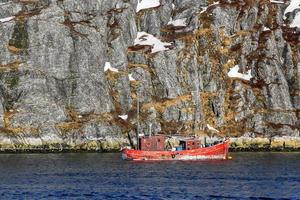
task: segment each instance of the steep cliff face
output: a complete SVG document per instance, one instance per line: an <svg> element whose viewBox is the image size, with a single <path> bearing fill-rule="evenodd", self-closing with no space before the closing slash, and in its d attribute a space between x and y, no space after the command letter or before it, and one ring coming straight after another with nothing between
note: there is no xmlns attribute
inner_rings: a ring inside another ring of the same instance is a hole
<svg viewBox="0 0 300 200"><path fill-rule="evenodd" d="M119 149L122 144L130 143L136 130L136 118L137 102L139 100L141 132L148 132L150 124L153 132L207 135L232 137L232 148L261 147L300 147L299 131L300 103L300 7L296 1L254 0L223 0L216 2L211 0L56 0L0 0L0 149L89 149L104 150Z"/></svg>

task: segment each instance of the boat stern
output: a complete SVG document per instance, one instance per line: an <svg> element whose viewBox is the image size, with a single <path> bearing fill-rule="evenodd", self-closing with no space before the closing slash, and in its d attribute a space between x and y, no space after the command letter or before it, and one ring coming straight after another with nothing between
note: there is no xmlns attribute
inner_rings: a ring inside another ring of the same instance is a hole
<svg viewBox="0 0 300 200"><path fill-rule="evenodd" d="M129 153L130 149L126 148L125 147L122 151L121 158L124 160L132 160L132 158L130 158Z"/></svg>
<svg viewBox="0 0 300 200"><path fill-rule="evenodd" d="M123 160L127 160L128 159L127 154L127 148L124 148L122 151L121 157Z"/></svg>

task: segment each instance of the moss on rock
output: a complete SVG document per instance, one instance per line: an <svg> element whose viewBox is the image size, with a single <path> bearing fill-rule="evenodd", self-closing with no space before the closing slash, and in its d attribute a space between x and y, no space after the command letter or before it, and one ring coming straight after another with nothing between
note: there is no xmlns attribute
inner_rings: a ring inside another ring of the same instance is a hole
<svg viewBox="0 0 300 200"><path fill-rule="evenodd" d="M14 33L13 31L12 37L9 41L9 50L14 53L18 53L22 52L27 49L28 49L29 45L27 27L27 22L22 20L17 20L14 29Z"/></svg>

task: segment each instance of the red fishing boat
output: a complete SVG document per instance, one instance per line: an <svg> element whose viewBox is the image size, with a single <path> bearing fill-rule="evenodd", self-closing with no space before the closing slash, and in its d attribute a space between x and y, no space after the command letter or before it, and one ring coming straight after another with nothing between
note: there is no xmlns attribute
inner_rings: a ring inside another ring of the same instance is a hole
<svg viewBox="0 0 300 200"><path fill-rule="evenodd" d="M136 134L137 142L136 149L126 148L122 150L122 158L125 160L189 160L225 160L230 158L229 156L228 158L229 140L224 138L222 141L216 141L212 144L206 143L206 138L202 141L194 137L192 138L183 138L179 140L179 145L167 148L165 147L166 139L165 135L161 134L157 135L153 135L151 130L152 124L149 124L149 136L145 136L139 137L139 100L137 100L137 130ZM215 128L208 127L209 129L213 129L218 132Z"/></svg>
<svg viewBox="0 0 300 200"><path fill-rule="evenodd" d="M122 152L122 158L126 160L209 160L214 159L221 160L228 159L229 140L225 139L221 141L210 144L206 144L198 139L194 138L182 139L177 147L169 150L165 150L165 136L161 135L156 136L148 136L140 137L138 141L138 149L131 149L125 148Z"/></svg>

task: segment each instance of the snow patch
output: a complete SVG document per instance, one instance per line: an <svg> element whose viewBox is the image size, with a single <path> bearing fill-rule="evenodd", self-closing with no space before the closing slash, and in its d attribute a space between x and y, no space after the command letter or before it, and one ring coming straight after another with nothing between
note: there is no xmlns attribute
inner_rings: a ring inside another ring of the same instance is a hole
<svg viewBox="0 0 300 200"><path fill-rule="evenodd" d="M208 124L207 123L207 128L210 130L215 131L219 133L220 131L216 129Z"/></svg>
<svg viewBox="0 0 300 200"><path fill-rule="evenodd" d="M228 73L228 76L232 78L238 78L243 79L249 81L250 81L251 77L252 78L251 74L251 70L248 70L247 74L243 74L239 72L238 73L239 67L240 66L236 65L233 68L232 67Z"/></svg>
<svg viewBox="0 0 300 200"><path fill-rule="evenodd" d="M129 81L137 81L133 78L132 74L129 74L128 77L129 77Z"/></svg>
<svg viewBox="0 0 300 200"><path fill-rule="evenodd" d="M145 32L138 32L137 35L137 37L134 42L134 45L147 45L152 46L152 50L151 53L155 53L161 51L169 50L170 49L165 46L169 46L173 45L171 43L163 42L158 39L152 35Z"/></svg>
<svg viewBox="0 0 300 200"><path fill-rule="evenodd" d="M4 23L12 20L16 17L14 16L9 17L0 19L0 22Z"/></svg>
<svg viewBox="0 0 300 200"><path fill-rule="evenodd" d="M290 25L290 27L299 27L300 29L300 12L298 12L295 17L293 21Z"/></svg>
<svg viewBox="0 0 300 200"><path fill-rule="evenodd" d="M127 120L128 119L128 115L119 115L118 117L124 120Z"/></svg>
<svg viewBox="0 0 300 200"><path fill-rule="evenodd" d="M204 11L205 13L208 7L203 7L201 8L204 10L200 11L200 14L204 13Z"/></svg>
<svg viewBox="0 0 300 200"><path fill-rule="evenodd" d="M264 26L263 29L263 31L269 31L270 29L269 28Z"/></svg>
<svg viewBox="0 0 300 200"><path fill-rule="evenodd" d="M106 62L104 68L104 72L108 71L109 70L113 72L118 72L118 69L115 68L111 66L110 62Z"/></svg>
<svg viewBox="0 0 300 200"><path fill-rule="evenodd" d="M283 4L285 3L281 0L270 0L271 3L282 4Z"/></svg>
<svg viewBox="0 0 300 200"><path fill-rule="evenodd" d="M136 12L140 12L138 11L151 8L154 8L160 6L160 0L138 0L137 9L136 7Z"/></svg>
<svg viewBox="0 0 300 200"><path fill-rule="evenodd" d="M172 17L168 23L168 25L179 26L186 26L187 25L186 20L186 18L174 20L172 20Z"/></svg>
<svg viewBox="0 0 300 200"><path fill-rule="evenodd" d="M173 2L172 4L172 8L174 11L175 7L175 4Z"/></svg>
<svg viewBox="0 0 300 200"><path fill-rule="evenodd" d="M291 1L289 5L284 12L284 20L286 17L285 15L290 12L292 12L296 9L300 9L300 1L298 0L291 0Z"/></svg>

